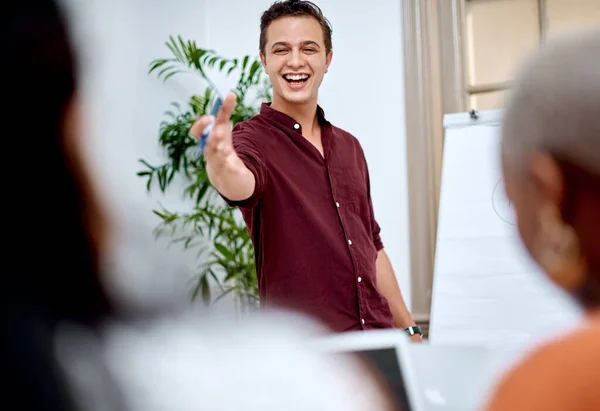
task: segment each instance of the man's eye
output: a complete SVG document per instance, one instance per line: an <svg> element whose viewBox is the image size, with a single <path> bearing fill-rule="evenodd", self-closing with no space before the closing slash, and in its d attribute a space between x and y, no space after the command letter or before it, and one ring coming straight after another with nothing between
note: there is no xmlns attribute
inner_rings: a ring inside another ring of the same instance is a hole
<svg viewBox="0 0 600 411"><path fill-rule="evenodd" d="M315 49L309 48L304 50L307 52L310 53L315 53L316 51Z"/></svg>
<svg viewBox="0 0 600 411"><path fill-rule="evenodd" d="M281 54L285 52L287 50L283 49L278 49L273 53L277 54Z"/></svg>

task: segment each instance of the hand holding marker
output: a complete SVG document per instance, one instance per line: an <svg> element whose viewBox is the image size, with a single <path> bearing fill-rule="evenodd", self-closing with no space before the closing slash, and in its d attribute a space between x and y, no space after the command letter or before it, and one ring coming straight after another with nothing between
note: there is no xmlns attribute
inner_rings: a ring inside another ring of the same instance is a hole
<svg viewBox="0 0 600 411"><path fill-rule="evenodd" d="M212 121L206 128L198 140L198 156L202 156L208 139L213 128L215 118L216 118L223 103L223 101L220 96L217 96L213 104L210 114Z"/></svg>
<svg viewBox="0 0 600 411"><path fill-rule="evenodd" d="M207 113L196 120L189 130L190 137L198 140L198 154L202 155L208 167L210 162L214 168L218 168L232 161L238 165L241 164L239 159L236 154L232 142L232 136L231 117L236 105L237 96L233 93L229 93L225 99L220 96L215 101L210 113Z"/></svg>

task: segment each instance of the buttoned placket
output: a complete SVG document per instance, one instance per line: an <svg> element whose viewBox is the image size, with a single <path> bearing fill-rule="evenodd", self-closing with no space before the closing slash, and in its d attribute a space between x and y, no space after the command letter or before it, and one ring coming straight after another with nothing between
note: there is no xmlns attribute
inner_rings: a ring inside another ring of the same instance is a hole
<svg viewBox="0 0 600 411"><path fill-rule="evenodd" d="M358 274L357 270L357 266L354 255L353 244L352 240L349 236L346 230L344 223L343 212L344 210L342 205L339 201L335 200L336 196L333 187L333 183L327 162L325 160L325 165L329 181L331 192L334 199L335 208L346 240L353 266L355 275L357 276L356 280L357 286L357 290L359 306L359 314L361 329L367 323L362 315L363 309L363 305L361 295L362 277Z"/></svg>

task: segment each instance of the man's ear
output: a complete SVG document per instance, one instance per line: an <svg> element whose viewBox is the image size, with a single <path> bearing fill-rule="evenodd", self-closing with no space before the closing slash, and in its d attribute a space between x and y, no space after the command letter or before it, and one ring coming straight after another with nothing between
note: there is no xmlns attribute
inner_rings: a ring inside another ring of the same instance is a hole
<svg viewBox="0 0 600 411"><path fill-rule="evenodd" d="M327 73L332 60L333 55L333 51L331 50L330 50L326 57L326 65L327 69L326 69L325 73Z"/></svg>
<svg viewBox="0 0 600 411"><path fill-rule="evenodd" d="M260 59L264 70L267 75L268 73L266 67L266 58L262 51L260 51L259 54Z"/></svg>

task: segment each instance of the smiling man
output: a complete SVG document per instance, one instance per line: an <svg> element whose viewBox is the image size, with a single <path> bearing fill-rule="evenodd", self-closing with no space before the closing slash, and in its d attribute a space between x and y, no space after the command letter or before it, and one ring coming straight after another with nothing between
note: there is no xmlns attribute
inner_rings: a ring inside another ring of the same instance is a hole
<svg viewBox="0 0 600 411"><path fill-rule="evenodd" d="M335 331L363 330L398 327L407 330L414 340L420 340L421 336L404 302L390 262L384 250L371 201L368 169L362 148L356 138L327 121L323 110L318 105L318 91L333 57L330 24L316 5L307 1L290 0L274 3L261 17L260 58L273 87L272 104L263 103L259 114L231 130L229 119L235 103L235 95L228 96L215 122L204 153L210 181L229 204L240 208L255 247L257 273L262 307L286 307L305 312L321 319ZM191 134L198 137L211 120L203 116L192 127Z"/></svg>

